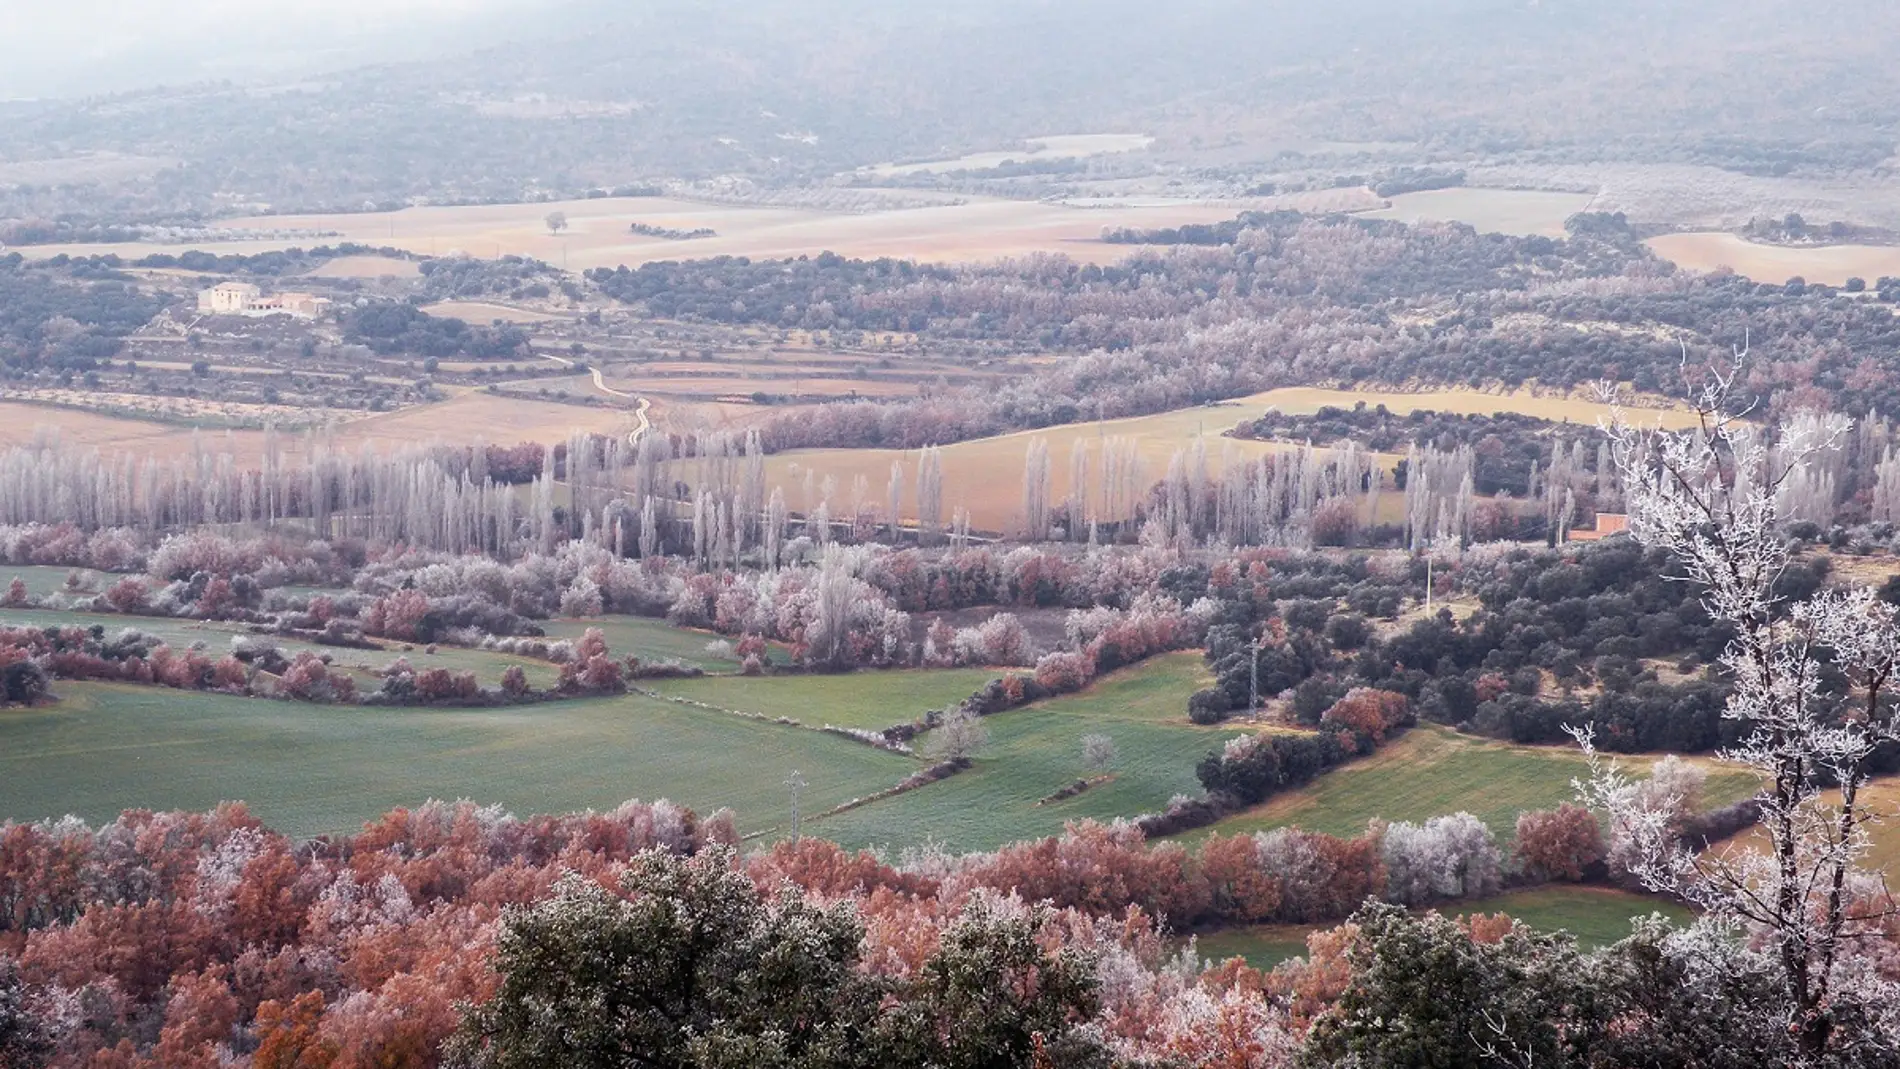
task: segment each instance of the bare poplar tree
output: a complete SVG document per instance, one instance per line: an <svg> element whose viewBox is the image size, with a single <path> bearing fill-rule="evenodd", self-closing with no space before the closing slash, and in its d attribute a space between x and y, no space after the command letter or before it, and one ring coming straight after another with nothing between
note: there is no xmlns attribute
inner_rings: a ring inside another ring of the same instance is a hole
<svg viewBox="0 0 1900 1069"><path fill-rule="evenodd" d="M1720 757L1760 776L1759 819L1766 850L1743 842L1701 853L1674 841L1668 817L1628 779L1592 757L1593 777L1579 788L1588 802L1607 812L1630 846L1628 869L1650 889L1682 897L1702 910L1691 952L1713 980L1744 969L1775 976L1782 1002L1763 1010L1777 1014L1801 1065L1874 1064L1900 1054L1900 989L1877 978L1852 947L1895 912L1884 884L1860 870L1875 814L1861 794L1876 747L1898 740L1892 691L1900 657L1900 621L1869 590L1829 591L1790 605L1775 593L1791 553L1778 504L1785 480L1808 459L1832 447L1849 428L1842 417L1791 422L1772 443L1766 429L1746 422L1732 400L1740 362L1730 370L1713 372L1695 397L1701 426L1683 433L1636 429L1618 412L1609 432L1634 538L1669 551L1682 569L1678 578L1698 584L1709 612L1736 632L1721 661L1733 688L1724 717L1737 722L1746 734ZM1823 670L1830 661L1849 677L1846 693L1829 686Z"/></svg>
<svg viewBox="0 0 1900 1069"><path fill-rule="evenodd" d="M767 569L775 571L779 567L782 541L787 518L787 506L782 488L775 486L772 491L765 512L762 546Z"/></svg>
<svg viewBox="0 0 1900 1069"><path fill-rule="evenodd" d="M919 534L920 543L935 543L940 536L943 522L942 473L941 453L938 447L928 446L921 450L917 483Z"/></svg>
<svg viewBox="0 0 1900 1069"><path fill-rule="evenodd" d="M887 518L890 540L893 545L897 545L901 539L901 510L904 482L904 475L901 461L893 460L887 485Z"/></svg>
<svg viewBox="0 0 1900 1069"><path fill-rule="evenodd" d="M1025 540L1040 541L1047 539L1050 525L1049 507L1050 477L1049 455L1046 439L1037 436L1029 442L1025 456L1023 480L1023 529Z"/></svg>
<svg viewBox="0 0 1900 1069"><path fill-rule="evenodd" d="M859 593L842 547L828 547L811 588L814 595L814 614L807 637L812 661L822 667L835 668L844 666L848 660L850 615Z"/></svg>
<svg viewBox="0 0 1900 1069"><path fill-rule="evenodd" d="M649 496L642 503L641 509L639 543L640 554L644 559L656 556L660 550L660 540L656 509L656 498Z"/></svg>
<svg viewBox="0 0 1900 1069"><path fill-rule="evenodd" d="M1079 541L1085 537L1085 529L1093 518L1088 511L1088 453L1086 440L1078 439L1071 448L1069 491L1067 504L1068 518L1067 532L1070 541Z"/></svg>

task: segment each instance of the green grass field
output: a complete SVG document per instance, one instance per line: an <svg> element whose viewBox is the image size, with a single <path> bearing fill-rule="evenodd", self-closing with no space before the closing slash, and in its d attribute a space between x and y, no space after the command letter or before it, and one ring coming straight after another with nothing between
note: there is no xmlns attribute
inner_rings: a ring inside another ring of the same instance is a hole
<svg viewBox="0 0 1900 1069"><path fill-rule="evenodd" d="M1459 734L1448 728L1427 724L1416 727L1375 754L1325 774L1305 789L1281 795L1191 835L1195 839L1214 833L1256 832L1288 825L1343 836L1359 835L1371 819L1415 822L1466 810L1484 820L1503 843L1513 837L1517 815L1524 810L1550 808L1575 799L1571 780L1586 773L1582 755L1572 748L1518 746ZM1742 773L1714 768L1712 762L1706 804L1717 807L1752 794L1754 781ZM1632 770L1646 770L1652 759L1640 756L1623 759Z"/></svg>
<svg viewBox="0 0 1900 1069"><path fill-rule="evenodd" d="M73 813L92 821L108 820L123 808L203 810L223 800L242 799L271 826L294 836L346 832L394 806L466 797L524 814L611 807L629 798L668 798L704 813L731 806L746 832L782 825L788 812L787 776L796 768L809 782L802 804L810 814L893 785L916 769L916 762L826 734L686 708L637 696L481 710L430 710L324 706L106 684L60 683L61 703L41 709L0 711L0 819L30 820Z"/></svg>
<svg viewBox="0 0 1900 1069"><path fill-rule="evenodd" d="M985 718L990 738L972 769L944 781L815 823L813 832L852 846L903 846L931 839L958 851L988 849L1016 840L1059 833L1066 822L1085 818L1110 819L1160 810L1177 793L1198 791L1194 768L1206 753L1240 732L1230 729L1196 727L1184 720L1186 698L1199 683L1203 669L1198 654L1187 653L1158 658L1103 678L1086 691ZM1084 774L1081 738L1093 732L1111 736L1118 750L1112 780L1062 802L1041 806L1035 803Z"/></svg>
<svg viewBox="0 0 1900 1069"><path fill-rule="evenodd" d="M1677 903L1607 888L1566 885L1553 885L1467 902L1448 903L1435 908L1446 916L1505 913L1539 931L1553 933L1566 930L1583 948L1594 949L1614 943L1630 935L1632 919L1658 913L1681 925L1693 916ZM1203 960L1218 961L1241 956L1257 968L1270 968L1287 959L1306 955L1306 936L1317 928L1306 926L1270 925L1208 933L1197 937L1197 953Z"/></svg>
<svg viewBox="0 0 1900 1069"><path fill-rule="evenodd" d="M684 680L664 680L643 684L658 693L688 698L739 711L789 717L813 728L825 725L876 730L912 721L928 711L957 703L1003 673L993 669L863 671L839 675L729 676Z"/></svg>
<svg viewBox="0 0 1900 1069"><path fill-rule="evenodd" d="M0 592L9 586L14 578L22 579L29 593L36 597L51 593L67 591L66 579L75 569L62 566L18 566L0 565ZM122 577L116 573L93 572L97 578L90 589L79 592L85 594L102 593Z"/></svg>
<svg viewBox="0 0 1900 1069"><path fill-rule="evenodd" d="M240 625L220 622L203 622L191 619L132 616L108 613L89 613L33 609L0 609L0 624L33 628L77 626L83 628L102 626L108 636L128 628L146 632L177 648L186 648L202 642L207 652L220 655L229 651L232 637L252 633ZM340 663L358 660L391 659L375 652L342 649L271 636L273 640L288 653L303 651L328 652Z"/></svg>
<svg viewBox="0 0 1900 1069"><path fill-rule="evenodd" d="M657 661L672 658L710 672L737 672L742 665L736 657L715 657L707 652L707 645L722 638L719 634L674 626L661 620L621 615L579 619L558 619L545 622L542 626L550 638L579 640L588 628L600 628L613 655L622 658L632 653L645 661ZM783 646L775 645L769 650L769 660L779 664L790 664L790 654Z"/></svg>
<svg viewBox="0 0 1900 1069"><path fill-rule="evenodd" d="M427 646L391 642L378 649L340 648L271 635L259 636L273 642L290 655L305 651L330 655L334 664L354 670L359 686L373 686L380 677L375 674L400 656L407 658L418 671L435 667L474 672L483 685L498 685L503 671L514 664L523 667L531 683L540 688L554 685L559 669L547 662L490 651L439 646L434 654L427 653ZM31 609L0 609L0 624L34 627L59 626L104 627L108 636L128 627L143 631L181 649L202 641L208 654L219 655L230 651L233 636L253 634L241 625L222 622L203 622L189 619L85 613Z"/></svg>
<svg viewBox="0 0 1900 1069"><path fill-rule="evenodd" d="M810 784L802 803L808 816L892 786L921 763L817 732L632 696L491 710L431 710L330 707L125 686L61 682L56 707L0 713L0 818L33 819L71 812L99 821L126 807L199 809L227 799L244 799L270 824L294 835L344 831L392 806L440 796L502 803L521 813L611 806L628 797L668 797L703 811L731 805L749 832L781 825L787 809L786 776L796 767ZM811 823L810 828L850 844L901 847L934 839L956 850L985 849L1013 840L1058 832L1069 819L1127 817L1162 807L1174 793L1194 790L1194 763L1235 732L1191 726L1179 714L1202 672L1197 655L1160 658L1109 677L1087 691L990 718L991 741L974 769L947 781ZM715 702L756 696L766 712L796 716L807 724L848 719L880 725L967 694L995 673L971 670L673 681L668 689ZM1035 802L1083 774L1081 737L1092 732L1109 734L1120 749L1112 780L1063 803L1039 807ZM201 634L182 621L159 621L186 634Z"/></svg>

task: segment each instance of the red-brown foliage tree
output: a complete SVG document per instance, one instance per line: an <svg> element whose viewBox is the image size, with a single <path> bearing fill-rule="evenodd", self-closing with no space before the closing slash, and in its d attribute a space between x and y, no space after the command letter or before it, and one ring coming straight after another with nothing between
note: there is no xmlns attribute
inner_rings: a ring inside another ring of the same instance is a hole
<svg viewBox="0 0 1900 1069"><path fill-rule="evenodd" d="M524 669L518 665L512 665L504 669L500 683L503 692L511 698L520 698L525 696L530 689L528 680Z"/></svg>
<svg viewBox="0 0 1900 1069"><path fill-rule="evenodd" d="M1361 687L1352 690L1332 705L1321 718L1322 725L1330 720L1371 738L1375 746L1384 744L1390 730L1407 722L1410 716L1410 701L1405 695L1390 691Z"/></svg>
<svg viewBox="0 0 1900 1069"><path fill-rule="evenodd" d="M1547 879L1574 882L1582 880L1586 870L1604 860L1606 851L1597 816L1581 806L1565 804L1554 810L1527 811L1519 815L1516 825L1515 851L1528 873Z"/></svg>
<svg viewBox="0 0 1900 1069"><path fill-rule="evenodd" d="M145 611L148 607L150 590L146 582L141 578L128 576L114 583L104 594L105 600L115 611L126 614L135 614Z"/></svg>

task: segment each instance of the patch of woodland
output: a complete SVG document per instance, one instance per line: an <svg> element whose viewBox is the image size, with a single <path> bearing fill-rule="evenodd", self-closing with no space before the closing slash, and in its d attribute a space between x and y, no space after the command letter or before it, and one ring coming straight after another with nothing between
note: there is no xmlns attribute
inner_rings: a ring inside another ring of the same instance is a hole
<svg viewBox="0 0 1900 1069"><path fill-rule="evenodd" d="M1255 694L1275 701L1294 725L1319 726L1328 710L1356 688L1374 687L1404 695L1422 719L1517 743L1564 743L1568 726L1591 727L1605 751L1702 753L1733 742L1743 727L1720 717L1728 690L1711 666L1732 636L1709 618L1693 585L1671 580L1663 558L1620 538L1548 551L1513 544L1475 547L1446 569L1475 606L1462 616L1445 609L1395 630L1387 623L1424 587L1425 561L1374 564L1371 559L1247 550L1212 567L1187 568L1186 593L1215 599L1205 652L1217 682L1193 698L1197 717L1214 721ZM1826 577L1827 562L1816 557L1791 567L1781 583L1790 598L1817 589Z"/></svg>
<svg viewBox="0 0 1900 1069"><path fill-rule="evenodd" d="M1900 293L1900 283L1873 281L1875 300L1810 283L1757 284L1733 275L1690 275L1653 256L1616 215L1579 214L1563 239L1482 234L1462 224L1419 225L1274 211L1213 225L1205 244L1184 244L1099 267L1048 257L956 269L831 256L787 262L724 258L589 272L593 285L653 316L782 329L901 331L938 345L1006 341L1030 350L1066 354L1011 382L936 391L924 398L832 404L767 425L766 448L882 446L912 448L1090 419L1141 415L1313 382L1570 388L1609 379L1652 393L1674 393L1686 343L1692 363L1724 355L1746 338L1772 358L1753 362L1747 387L1779 414L1818 404L1900 412L1900 384L1862 356L1900 347L1900 322L1877 298Z"/></svg>
<svg viewBox="0 0 1900 1069"><path fill-rule="evenodd" d="M1239 439L1307 443L1320 447L1353 443L1375 452L1403 454L1415 446L1449 452L1463 446L1472 448L1474 492L1488 496L1504 491L1527 497L1533 468L1550 470L1557 450L1577 441L1592 447L1578 456L1580 471L1595 474L1599 459L1595 449L1604 439L1595 425L1549 420L1515 413L1475 414L1444 413L1420 408L1398 415L1382 403L1368 407L1362 401L1349 409L1328 405L1311 414L1288 414L1271 410L1258 419L1237 424L1229 434ZM1396 471L1396 488L1405 488L1407 461L1401 460Z"/></svg>
<svg viewBox="0 0 1900 1069"><path fill-rule="evenodd" d="M934 1000L932 1012L1014 1017L992 990L934 983L947 968L992 978L996 990L1059 1003L1033 1038L1029 1030L985 1038L982 1065L1030 1066L1037 1051L1098 1051L1101 1061L1064 1057L1058 1064L1212 1064L1225 1040L1203 1012L1210 999L1252 1022L1245 1034L1290 1052L1318 1014L1346 991L1345 940L1271 973L1181 959L1170 937L1186 931L1253 923L1321 924L1346 918L1370 900L1409 906L1447 903L1602 868L1606 848L1589 813L1554 810L1521 827L1512 851L1466 813L1421 824L1376 825L1351 839L1285 829L1261 835L1215 836L1194 848L1148 842L1133 826L1079 822L1058 835L959 857L922 849L892 860L814 839L785 840L740 857L732 813L703 817L674 804L629 802L609 812L517 818L496 807L434 802L385 814L356 834L295 842L265 827L239 804L200 814L130 811L97 829L76 820L0 824L0 984L11 1013L9 1039L62 1066L110 1056L127 1065L191 1065L236 1049L345 1064L435 1065L444 1043L505 1043L527 984L595 984L585 976L673 976L667 948L684 945L633 921L652 907L695 930L722 932L687 1008L772 981L755 967L772 931L845 954L846 967L803 982L802 1022L837 1021L838 1006L810 1002L865 995L868 1022L913 1013L916 999L974 999L962 1010ZM609 968L591 958L611 945L641 956L645 970ZM629 1026L594 1013L576 1027ZM669 1043L677 1018L643 1042ZM57 1012L74 999L88 1008L82 1016ZM1315 969L1338 979L1315 985ZM723 1014L733 1028L751 1018Z"/></svg>
<svg viewBox="0 0 1900 1069"><path fill-rule="evenodd" d="M0 373L8 377L39 368L87 369L121 351L126 336L146 323L170 302L167 295L147 293L121 272L105 268L73 267L63 257L45 261L26 261L18 252L0 256Z"/></svg>
<svg viewBox="0 0 1900 1069"><path fill-rule="evenodd" d="M500 299L519 301L547 300L558 294L569 300L580 300L581 292L569 275L544 261L512 254L491 259L463 256L424 258L419 265L422 280L419 287L420 296L429 301Z"/></svg>
<svg viewBox="0 0 1900 1069"><path fill-rule="evenodd" d="M439 358L459 355L478 358L514 358L529 356L529 334L513 325L473 326L458 318L432 316L409 302L380 301L344 310L342 318L343 336L347 342L364 345L379 354L409 354Z"/></svg>

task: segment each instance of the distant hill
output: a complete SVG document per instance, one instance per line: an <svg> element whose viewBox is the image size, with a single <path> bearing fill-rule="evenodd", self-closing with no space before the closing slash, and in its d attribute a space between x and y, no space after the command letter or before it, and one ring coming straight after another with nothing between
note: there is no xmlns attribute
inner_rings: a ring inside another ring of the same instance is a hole
<svg viewBox="0 0 1900 1069"><path fill-rule="evenodd" d="M1900 7L1832 0L1371 0L1348 6L1292 0L986 0L930 5L852 0L678 0L642 5L579 2L518 21L511 44L424 62L389 63L275 88L229 83L68 102L0 106L0 162L99 152L184 161L154 182L120 180L60 195L0 186L0 218L104 204L121 213L211 212L260 202L280 209L357 208L412 198L502 199L674 177L737 175L769 183L804 183L864 164L1009 148L1036 134L1106 131L1154 133L1162 156L1189 162L1258 157L1336 143L1395 142L1418 158L1479 155L1533 162L1693 162L1759 174L1865 172L1892 156L1900 134Z"/></svg>

